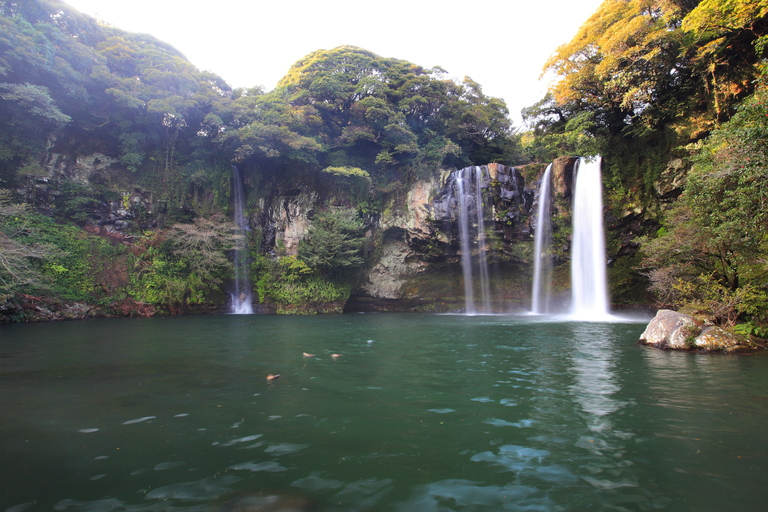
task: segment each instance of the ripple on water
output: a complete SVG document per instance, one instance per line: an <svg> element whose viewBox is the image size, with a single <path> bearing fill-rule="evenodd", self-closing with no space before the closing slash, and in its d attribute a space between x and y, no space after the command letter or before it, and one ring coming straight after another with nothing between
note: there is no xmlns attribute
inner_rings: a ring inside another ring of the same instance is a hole
<svg viewBox="0 0 768 512"><path fill-rule="evenodd" d="M271 453L276 455L280 455L297 452L309 446L309 444L301 444L283 443L281 444L272 445L264 449L265 453Z"/></svg>
<svg viewBox="0 0 768 512"><path fill-rule="evenodd" d="M27 503L22 503L5 509L5 512L23 512L34 505L36 503L34 502L25 502Z"/></svg>
<svg viewBox="0 0 768 512"><path fill-rule="evenodd" d="M307 492L313 492L325 489L338 489L345 486L344 482L337 480L323 478L316 475L311 475L311 476L300 479L293 482L290 485L301 489Z"/></svg>
<svg viewBox="0 0 768 512"><path fill-rule="evenodd" d="M439 414L445 414L455 412L455 410L453 409L447 408L444 408L440 409L429 409L428 412L431 412Z"/></svg>
<svg viewBox="0 0 768 512"><path fill-rule="evenodd" d="M114 498L105 498L107 499L96 500L88 502L69 499L64 499L56 503L53 507L54 510L59 511L63 511L74 508L91 512L108 512L122 508L125 504L124 502Z"/></svg>
<svg viewBox="0 0 768 512"><path fill-rule="evenodd" d="M254 460L242 463L236 464L228 467L229 470L245 470L255 472L279 472L286 471L288 469L273 461L267 461L259 463L254 463Z"/></svg>
<svg viewBox="0 0 768 512"><path fill-rule="evenodd" d="M146 499L168 500L171 499L187 501L206 500L213 500L233 491L229 486L241 479L234 476L228 475L219 478L207 477L201 480L189 482L183 482L156 488L145 495Z"/></svg>
<svg viewBox="0 0 768 512"><path fill-rule="evenodd" d="M529 428L533 426L537 421L529 419L524 419L517 422L509 422L501 419L495 418L488 418L482 422L488 424L498 427L508 427L525 428Z"/></svg>
<svg viewBox="0 0 768 512"><path fill-rule="evenodd" d="M332 501L348 506L354 506L356 510L363 510L374 509L375 505L388 493L392 490L393 479L381 479L371 478L346 484L343 489L333 496Z"/></svg>
<svg viewBox="0 0 768 512"><path fill-rule="evenodd" d="M396 512L414 512L446 510L443 504L451 503L458 507L493 507L497 510L508 510L513 502L516 506L515 510L552 510L552 504L545 494L535 488L511 483L505 486L493 485L483 485L479 482L457 479L448 479L417 487L409 500L396 508Z"/></svg>
<svg viewBox="0 0 768 512"><path fill-rule="evenodd" d="M228 442L221 445L221 446L226 447L232 446L241 443L249 442L261 438L264 434L255 434L251 435L242 437L234 439Z"/></svg>
<svg viewBox="0 0 768 512"><path fill-rule="evenodd" d="M162 471L174 469L182 466L186 464L184 461L175 461L171 462L163 462L156 465L153 469L156 471Z"/></svg>
<svg viewBox="0 0 768 512"><path fill-rule="evenodd" d="M143 417L126 421L122 424L125 425L134 424L144 422L156 418L156 416L146 416L144 417Z"/></svg>

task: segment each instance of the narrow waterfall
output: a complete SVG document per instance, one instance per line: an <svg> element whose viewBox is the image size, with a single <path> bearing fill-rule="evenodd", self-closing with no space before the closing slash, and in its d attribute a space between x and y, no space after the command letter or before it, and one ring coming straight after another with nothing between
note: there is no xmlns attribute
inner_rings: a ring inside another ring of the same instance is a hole
<svg viewBox="0 0 768 512"><path fill-rule="evenodd" d="M478 249L478 265L479 269L481 298L483 311L487 313L491 313L491 307L489 277L487 258L487 249L481 184L482 186L483 168L478 166L475 170L475 198L476 210Z"/></svg>
<svg viewBox="0 0 768 512"><path fill-rule="evenodd" d="M243 240L239 241L235 247L234 252L234 290L231 294L231 299L230 314L252 314L251 287L248 270L247 252L243 250L245 247L245 234L249 229L243 211L244 197L241 177L239 171L236 166L233 166L234 216L235 227L238 234L243 236Z"/></svg>
<svg viewBox="0 0 768 512"><path fill-rule="evenodd" d="M538 204L535 222L534 249L534 272L532 294L532 313L537 314L545 314L550 312L550 300L552 273L552 256L550 250L552 236L551 225L551 174L552 164L548 165L542 177L538 193Z"/></svg>
<svg viewBox="0 0 768 512"><path fill-rule="evenodd" d="M482 198L482 183L484 168L472 166L454 172L454 176L458 206L459 233L465 294L465 313L470 314L477 314L477 310L475 302L474 283L474 264L472 256L472 240L477 239L477 264L479 276L481 311L487 313L491 311L489 279Z"/></svg>
<svg viewBox="0 0 768 512"><path fill-rule="evenodd" d="M601 156L590 158L581 158L575 166L575 189L573 205L573 240L571 264L572 298L572 313L582 319L598 319L609 315L609 306L607 288L607 278L601 175Z"/></svg>

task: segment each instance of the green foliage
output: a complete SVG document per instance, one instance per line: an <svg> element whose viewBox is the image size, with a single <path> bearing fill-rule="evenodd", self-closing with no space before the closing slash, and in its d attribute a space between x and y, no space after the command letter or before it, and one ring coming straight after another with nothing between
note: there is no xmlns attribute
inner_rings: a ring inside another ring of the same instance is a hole
<svg viewBox="0 0 768 512"><path fill-rule="evenodd" d="M56 216L59 221L64 222L72 222L82 225L88 220L89 209L94 209L98 203L98 199L95 193L86 186L81 183L69 180L59 184L59 193L56 197Z"/></svg>
<svg viewBox="0 0 768 512"><path fill-rule="evenodd" d="M346 198L355 203L365 200L368 196L371 188L371 178L368 172L358 168L346 167L326 167L322 172L331 179L333 183L334 191L338 196Z"/></svg>
<svg viewBox="0 0 768 512"><path fill-rule="evenodd" d="M764 285L768 269L768 207L766 195L768 183L763 164L768 158L768 87L760 82L755 93L742 104L732 119L715 130L710 137L695 147L694 166L689 174L683 194L666 216L658 237L644 244L644 264L649 270L653 289L659 294L660 302L678 304L696 302L726 323L733 323L738 316L762 318L768 313L768 302Z"/></svg>
<svg viewBox="0 0 768 512"><path fill-rule="evenodd" d="M90 235L73 226L56 224L51 219L25 210L22 215L15 214L0 220L4 250L0 249L4 259L11 255L9 273L0 273L0 278L5 282L7 291L23 290L28 292L41 291L53 292L61 298L73 300L94 300L103 295L103 288L99 280L99 271L104 262L112 260L125 251L122 246L115 246L105 239ZM28 260L21 263L20 256ZM4 245L13 242L14 246ZM6 252L10 246L12 251Z"/></svg>
<svg viewBox="0 0 768 512"><path fill-rule="evenodd" d="M754 90L761 54L768 39L768 3L764 0L711 0L692 2L680 0L606 0L581 28L570 42L561 46L545 64L544 72L554 78L549 93L542 101L523 110L523 117L530 130L524 137L524 153L529 159L547 162L564 154L590 155L600 153L607 164L604 181L616 194L635 193L645 205L654 200L654 185L671 157L687 159L686 144L702 139L718 122L728 121L738 103Z"/></svg>
<svg viewBox="0 0 768 512"><path fill-rule="evenodd" d="M301 260L295 257L283 257L273 260L263 256L258 256L254 261L252 268L252 273L260 303L284 305L317 305L339 301L343 302L347 300L351 292L351 284L328 278L317 273Z"/></svg>
<svg viewBox="0 0 768 512"><path fill-rule="evenodd" d="M223 133L219 139L234 152L238 160L245 163L268 162L276 163L299 162L316 168L341 167L368 169L374 181L384 183L407 176L421 176L445 164L463 166L470 162L509 161L516 159L518 148L507 117L507 108L500 99L485 97L479 84L467 78L460 82L445 79L442 68L425 69L405 61L382 58L366 50L349 46L317 51L297 61L272 93L239 96L231 106L237 130Z"/></svg>
<svg viewBox="0 0 768 512"><path fill-rule="evenodd" d="M768 327L765 327L756 325L750 321L751 322L747 322L733 326L732 331L737 334L741 335L750 336L754 336L760 338L768 338Z"/></svg>
<svg viewBox="0 0 768 512"><path fill-rule="evenodd" d="M763 314L768 308L768 294L754 288L750 283L734 289L725 286L714 278L712 274L703 274L698 276L693 281L679 279L672 286L677 307L689 307L706 313L717 322L724 325L733 326L739 317L751 317L757 314Z"/></svg>
<svg viewBox="0 0 768 512"><path fill-rule="evenodd" d="M146 154L142 147L143 142L147 139L143 133L137 132L124 132L119 135L120 145L120 160L127 168L131 172L135 173L145 160Z"/></svg>
<svg viewBox="0 0 768 512"><path fill-rule="evenodd" d="M225 255L240 239L233 234L233 224L216 216L209 218L197 218L192 224L176 224L167 232L149 235L131 248L134 258L130 294L140 302L166 307L173 314L182 313L189 304L203 303L211 289L220 285L231 272L231 266Z"/></svg>
<svg viewBox="0 0 768 512"><path fill-rule="evenodd" d="M39 243L35 239L36 232L30 224L30 211L27 206L11 202L9 192L0 189L0 299L26 288L34 290L46 287L50 284L40 270L40 264L50 259L55 254L50 247Z"/></svg>
<svg viewBox="0 0 768 512"><path fill-rule="evenodd" d="M768 37L768 27L765 22L768 17L768 0L702 0L684 19L681 27L695 42L696 53L694 62L712 94L714 108L718 116L728 115L733 104L751 90L751 81L754 76L754 66L758 64Z"/></svg>
<svg viewBox="0 0 768 512"><path fill-rule="evenodd" d="M318 213L312 221L306 236L300 243L298 251L299 257L313 269L327 276L336 276L349 275L359 269L363 263L362 249L364 240L363 227L354 209L345 210L331 210Z"/></svg>

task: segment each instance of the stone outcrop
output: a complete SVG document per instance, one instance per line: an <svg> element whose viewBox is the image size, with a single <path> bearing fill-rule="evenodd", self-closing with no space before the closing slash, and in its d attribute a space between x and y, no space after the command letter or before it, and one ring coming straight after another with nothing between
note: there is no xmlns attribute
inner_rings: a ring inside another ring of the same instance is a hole
<svg viewBox="0 0 768 512"><path fill-rule="evenodd" d="M689 315L669 310L659 310L640 337L640 343L662 349L691 350L697 350L703 352L718 352L729 353L754 351L759 347L747 338L734 335L717 326L709 325L702 325Z"/></svg>
<svg viewBox="0 0 768 512"><path fill-rule="evenodd" d="M687 169L683 160L679 158L673 158L668 163L666 168L661 174L654 184L654 188L660 200L670 202L676 198L681 194L686 182L687 174Z"/></svg>
<svg viewBox="0 0 768 512"><path fill-rule="evenodd" d="M298 244L304 237L311 222L311 217L317 206L318 196L317 192L306 187L284 191L273 202L269 210L270 221L279 233L278 238L285 246L286 255L295 256L298 252Z"/></svg>

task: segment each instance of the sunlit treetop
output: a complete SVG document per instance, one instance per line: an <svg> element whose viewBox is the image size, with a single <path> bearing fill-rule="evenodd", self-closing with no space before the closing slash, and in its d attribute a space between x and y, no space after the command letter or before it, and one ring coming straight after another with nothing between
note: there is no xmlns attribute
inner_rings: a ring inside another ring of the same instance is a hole
<svg viewBox="0 0 768 512"><path fill-rule="evenodd" d="M553 73L558 80L552 88L556 101L562 104L574 102L606 106L631 112L642 108L655 100L658 90L674 77L681 40L679 33L673 30L680 26L685 10L679 3L668 0L606 0L590 18L582 25L574 38L568 43L559 47L545 64L544 71Z"/></svg>

